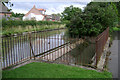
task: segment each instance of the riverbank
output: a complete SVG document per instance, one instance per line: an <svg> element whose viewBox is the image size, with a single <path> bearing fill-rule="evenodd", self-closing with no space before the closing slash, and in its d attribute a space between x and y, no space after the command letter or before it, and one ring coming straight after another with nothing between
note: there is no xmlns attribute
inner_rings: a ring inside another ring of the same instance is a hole
<svg viewBox="0 0 120 80"><path fill-rule="evenodd" d="M32 33L36 32L45 31L54 30L58 29L56 30L65 28L65 25L63 24L53 24L51 25L41 25L31 26L21 27L23 26L14 27L8 28L10 27L6 28L3 28L2 31L2 37L7 36L15 36L20 34L24 34L30 32L30 33L34 32Z"/></svg>

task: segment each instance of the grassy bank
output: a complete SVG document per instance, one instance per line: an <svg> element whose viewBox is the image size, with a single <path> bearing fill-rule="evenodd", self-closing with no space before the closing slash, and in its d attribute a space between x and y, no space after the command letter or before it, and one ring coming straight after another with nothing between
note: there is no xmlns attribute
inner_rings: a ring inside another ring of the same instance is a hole
<svg viewBox="0 0 120 80"><path fill-rule="evenodd" d="M92 70L88 70L77 67L75 67L59 64L54 64L42 63L38 62L35 62L28 64L18 68L8 71L6 70L7 71L3 71L3 78L112 78L112 74L108 72L104 71L105 72L99 72Z"/></svg>
<svg viewBox="0 0 120 80"><path fill-rule="evenodd" d="M113 31L120 31L120 26L118 27L113 27Z"/></svg>
<svg viewBox="0 0 120 80"><path fill-rule="evenodd" d="M19 26L25 27L31 25L31 26L42 25L47 25L60 24L64 24L62 22L58 22L48 21L42 21L28 20L24 21L20 20L4 20L3 18L2 23L3 28L7 28L10 27L8 28Z"/></svg>
<svg viewBox="0 0 120 80"><path fill-rule="evenodd" d="M20 34L24 32L39 31L49 29L53 29L64 28L65 26L62 22L58 22L48 21L40 21L30 20L26 21L18 20L4 20L3 18L2 23L2 33L0 34L5 35Z"/></svg>
<svg viewBox="0 0 120 80"><path fill-rule="evenodd" d="M11 27L4 28L3 26L2 31L2 35L9 35L16 34L20 34L24 32L38 31L49 29L54 29L63 28L66 26L62 24L53 24L51 25L39 25L33 26L29 25L24 27L23 26Z"/></svg>

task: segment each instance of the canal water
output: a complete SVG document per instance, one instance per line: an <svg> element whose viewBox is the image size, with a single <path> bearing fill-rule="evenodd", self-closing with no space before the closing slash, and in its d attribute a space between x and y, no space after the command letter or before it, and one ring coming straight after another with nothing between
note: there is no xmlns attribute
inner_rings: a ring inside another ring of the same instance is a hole
<svg viewBox="0 0 120 80"><path fill-rule="evenodd" d="M120 77L120 69L119 71L120 63L119 65L120 60L119 57L120 55L118 54L120 49L120 34L119 36L120 32L120 31L116 31L112 33L112 37L113 39L111 48L109 49L111 53L109 57L108 66L109 71L112 73L113 77L114 78L118 78L119 75ZM118 66L119 66L119 67L118 68Z"/></svg>
<svg viewBox="0 0 120 80"><path fill-rule="evenodd" d="M42 32L37 33L25 34L20 36L8 37L2 38L2 66L3 68L23 61L25 60L29 60L30 58L30 56L42 54L44 55L47 51L54 49L69 42L71 42L74 40L69 39L69 37L67 33L67 30L65 29L61 29L63 30L58 30ZM93 42L92 38L91 41L90 41L90 39L89 39L90 42L87 42L83 43L84 44L77 45L77 47L64 55L55 60L55 62L58 62L62 60L60 59L63 59L65 63L66 62L77 64L85 63L86 64L90 64L92 62L91 60L95 53L95 45L94 43L90 43L92 40ZM32 46L30 46L30 41L31 43ZM95 40L94 37L93 39Z"/></svg>
<svg viewBox="0 0 120 80"><path fill-rule="evenodd" d="M89 43L89 42L85 40L86 41L80 44L77 44L76 48L72 49L71 51L57 59L55 62L66 63L67 64L71 64L76 65L74 64L86 66L91 66L93 56L95 55L95 45L94 41L95 39L94 37L93 43ZM88 40L91 42L92 42L92 41L90 41L91 38Z"/></svg>
<svg viewBox="0 0 120 80"><path fill-rule="evenodd" d="M24 59L30 59L30 56L33 56L32 52L32 50L35 55L36 55L47 51L54 48L59 46L65 43L66 42L64 37L66 36L65 34L66 30L56 30L54 31L41 32L37 33L32 33L29 35L30 34L25 34L20 36L10 37L6 37L2 38L2 57L3 55L2 60L3 58L2 62L2 64L3 62L2 67L6 67L16 63L20 62ZM32 49L30 46L30 38L31 39Z"/></svg>

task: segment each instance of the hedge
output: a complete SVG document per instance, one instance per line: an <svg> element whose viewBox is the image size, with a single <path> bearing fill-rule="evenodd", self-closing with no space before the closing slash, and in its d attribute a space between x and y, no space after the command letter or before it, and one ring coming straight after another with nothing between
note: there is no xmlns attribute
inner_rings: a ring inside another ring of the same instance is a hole
<svg viewBox="0 0 120 80"><path fill-rule="evenodd" d="M2 26L3 28L12 27L20 26L24 27L30 25L34 26L39 25L46 25L59 24L63 24L61 22L57 22L49 21L39 21L31 20L27 21L17 20L4 20L3 18L2 22Z"/></svg>

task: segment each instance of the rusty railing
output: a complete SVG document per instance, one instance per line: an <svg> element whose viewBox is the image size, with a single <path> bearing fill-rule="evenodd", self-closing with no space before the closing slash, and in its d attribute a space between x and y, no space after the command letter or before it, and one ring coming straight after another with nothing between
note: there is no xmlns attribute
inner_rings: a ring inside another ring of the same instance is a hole
<svg viewBox="0 0 120 80"><path fill-rule="evenodd" d="M82 65L90 65L92 61L91 60L95 54L95 43L91 44L88 45L88 43L84 43L84 39L80 38L78 37L80 36L74 36L74 35L71 37L64 35L64 33L59 31L58 32L54 34L50 34L47 32L34 33L30 34L26 34L14 37L8 37L2 38L2 69L4 69L14 65L17 65L23 62L28 61L32 59L34 60L45 61L51 61L57 63L73 64ZM89 45L86 47L84 46ZM99 42L100 41L96 42L99 43ZM94 40L95 42L95 39Z"/></svg>
<svg viewBox="0 0 120 80"><path fill-rule="evenodd" d="M101 56L104 49L104 47L108 39L109 35L109 27L99 35L97 36L96 41L96 67L98 62L99 61Z"/></svg>

